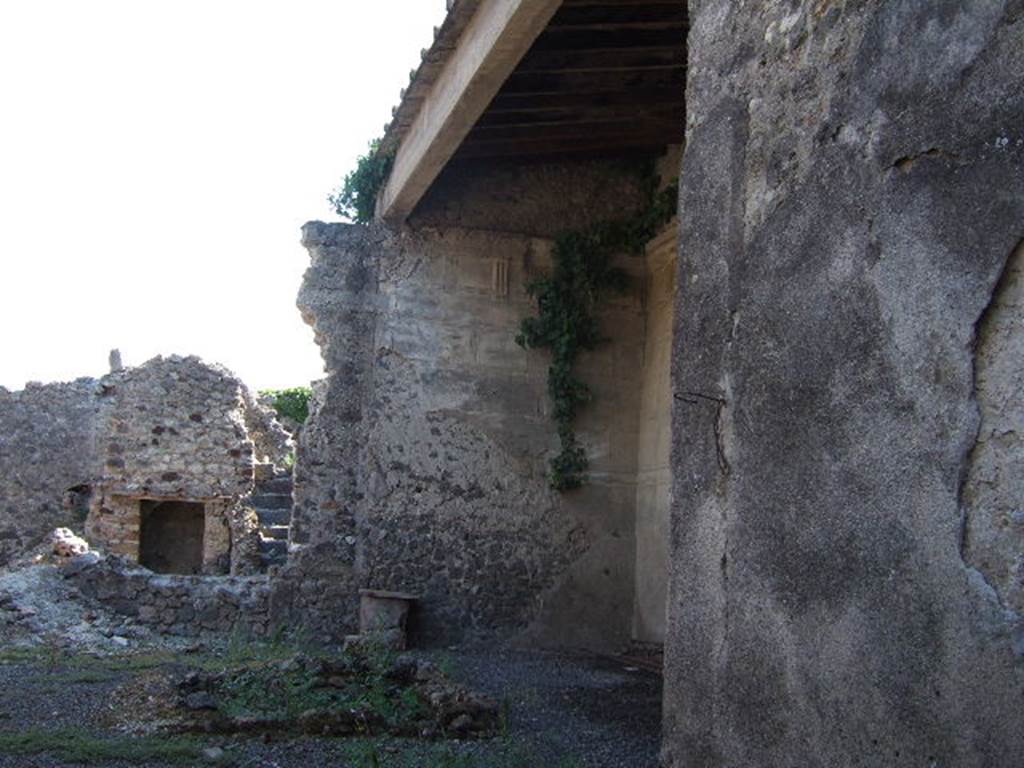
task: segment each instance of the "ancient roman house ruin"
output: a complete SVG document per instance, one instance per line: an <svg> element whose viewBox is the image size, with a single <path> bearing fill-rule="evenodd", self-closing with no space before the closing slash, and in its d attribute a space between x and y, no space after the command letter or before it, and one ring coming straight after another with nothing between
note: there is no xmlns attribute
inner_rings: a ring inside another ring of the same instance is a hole
<svg viewBox="0 0 1024 768"><path fill-rule="evenodd" d="M122 555L155 572L179 575L245 573L264 571L274 550L282 550L284 543L261 543L256 505L263 486L284 474L283 464L290 447L290 437L238 379L224 369L193 358L156 358L137 368L117 368L100 379L81 379L70 384L31 385L21 392L0 391L0 463L6 479L4 487L5 524L0 555L6 561L41 541L54 527L83 525L89 540L112 554Z"/></svg>
<svg viewBox="0 0 1024 768"><path fill-rule="evenodd" d="M283 467L289 438L232 375L192 359L165 358L93 380L0 393L0 469L3 473L0 563L24 551L55 526L82 519L93 542L149 569L83 571L83 590L142 617L167 632L300 627L318 639L339 640L359 629L360 589L407 593L417 598L409 629L422 645L477 640L608 651L635 644L664 648L663 766L900 766L1014 768L1024 764L1024 340L1024 3L1019 0L454 0L368 162L383 170L371 221L355 224L309 222L301 233L311 260L297 303L319 344L327 373L296 446L295 480ZM529 320L562 309L566 327L531 345ZM569 311L594 307L597 331ZM583 350L564 367L564 346Z"/></svg>
<svg viewBox="0 0 1024 768"><path fill-rule="evenodd" d="M665 765L1020 765L1023 759L1024 630L1020 610L1024 540L1020 403L1024 373L1019 288L1024 232L1024 9L1020 2L632 2L456 1L399 105L377 154L394 159L371 226L310 223L302 235L313 259L298 304L317 333L330 376L299 449L292 558L284 578L295 611L325 626L337 619L336 600L362 585L421 594L421 631L444 638L494 630L543 643L611 647L633 639L665 643ZM593 393L574 426L590 463L583 488L560 493L549 488L547 460L559 449L546 382L551 355L514 344L520 322L538 311L525 286L551 271L558 236L644 215L652 165L657 186L679 184L678 215L637 254L619 254L629 284L602 305L599 324L608 341L579 358L578 371Z"/></svg>

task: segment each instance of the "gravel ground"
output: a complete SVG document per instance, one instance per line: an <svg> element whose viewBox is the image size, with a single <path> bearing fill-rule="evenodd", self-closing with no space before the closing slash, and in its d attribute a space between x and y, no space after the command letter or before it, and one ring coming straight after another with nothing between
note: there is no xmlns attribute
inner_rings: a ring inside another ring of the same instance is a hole
<svg viewBox="0 0 1024 768"><path fill-rule="evenodd" d="M354 755L362 748L350 739L284 738L273 740L209 737L209 746L222 747L234 768L601 768L654 768L657 764L660 723L660 676L628 666L629 662L589 655L489 647L465 647L420 653L458 681L505 704L508 719L501 735L493 739L459 742L376 741L380 761ZM160 672L124 663L124 655L135 652L155 659L160 669L188 665L196 644L160 637L79 597L54 565L42 564L0 571L0 691L0 735L42 729L80 728L92 735L119 737L116 728L133 719L150 730L156 727L160 700L148 676ZM0 753L0 768L59 768L66 764L47 756L17 756ZM125 690L142 691L141 698L126 698L121 686L138 679ZM117 768L127 763L92 761L88 765ZM121 662L96 662L94 655L112 655Z"/></svg>
<svg viewBox="0 0 1024 768"><path fill-rule="evenodd" d="M510 729L514 737L531 745L544 764L556 765L561 760L592 768L652 768L656 766L660 739L661 681L658 675L627 666L615 660L590 655L518 650L498 650L491 648L435 653L428 655L457 680L510 705Z"/></svg>
<svg viewBox="0 0 1024 768"><path fill-rule="evenodd" d="M660 679L656 676L613 660L584 655L476 648L423 653L453 677L508 704L508 728L500 737L480 741L433 743L375 741L381 763L354 756L360 746L347 739L296 738L272 740L209 737L209 746L221 747L235 768L370 768L449 768L655 768L660 722ZM8 693L0 702L0 732L79 727L97 734L114 733L112 724L119 704L117 688L140 672L120 671L97 674L73 667L53 666L45 661L4 660L0 646L0 688ZM63 768L68 764L46 756L16 756L0 754L0 768ZM125 762L90 762L103 768L128 768ZM451 756L462 756L464 762L453 762Z"/></svg>

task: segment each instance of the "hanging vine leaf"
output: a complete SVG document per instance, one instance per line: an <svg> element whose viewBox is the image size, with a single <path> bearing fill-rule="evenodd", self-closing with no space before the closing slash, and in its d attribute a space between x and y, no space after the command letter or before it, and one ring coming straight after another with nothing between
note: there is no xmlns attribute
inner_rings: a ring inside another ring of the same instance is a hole
<svg viewBox="0 0 1024 768"><path fill-rule="evenodd" d="M552 413L560 440L560 451L550 462L549 484L557 491L566 491L580 487L585 481L588 462L585 449L579 442L574 427L579 409L591 400L590 388L574 373L575 362L580 352L595 349L604 339L597 316L601 300L611 291L624 291L627 284L627 274L612 264L613 257L621 253L640 254L645 246L675 215L677 203L677 184L673 183L659 193L653 171L645 178L648 203L640 214L632 219L603 223L590 230L564 233L556 239L553 250L554 266L551 274L534 280L526 289L537 302L538 316L522 319L516 341L522 348L550 350L552 358L548 371L548 389L553 405Z"/></svg>

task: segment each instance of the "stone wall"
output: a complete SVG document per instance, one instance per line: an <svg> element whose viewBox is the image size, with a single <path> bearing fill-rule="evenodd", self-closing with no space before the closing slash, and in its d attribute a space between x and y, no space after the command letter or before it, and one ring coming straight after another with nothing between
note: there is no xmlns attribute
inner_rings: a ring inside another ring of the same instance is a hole
<svg viewBox="0 0 1024 768"><path fill-rule="evenodd" d="M266 577L208 577L157 575L136 565L130 559L115 556L103 558L90 554L72 560L64 569L64 575L87 597L162 634L177 636L194 637L210 634L262 637L268 634L269 589Z"/></svg>
<svg viewBox="0 0 1024 768"><path fill-rule="evenodd" d="M253 445L245 426L245 386L226 369L205 364L197 358L155 358L143 366L105 377L102 386L109 405L105 410L104 439L99 446L102 463L100 482L105 489L126 495L196 499L240 496L250 489L253 479Z"/></svg>
<svg viewBox="0 0 1024 768"><path fill-rule="evenodd" d="M90 540L114 552L138 558L141 500L180 500L203 503L207 512L203 542L204 571L227 571L235 504L253 485L253 437L264 453L276 457L289 447L287 438L265 408L257 407L242 383L222 367L205 364L197 358L170 357L153 359L140 367L117 370L99 380L82 379L70 384L31 385L19 393L0 392L0 564L29 549L57 526L81 528L84 523Z"/></svg>
<svg viewBox="0 0 1024 768"><path fill-rule="evenodd" d="M85 533L113 553L139 560L141 529L146 521L141 509L145 501L179 500L200 503L205 507L205 530L202 539L202 570L206 573L226 573L230 568L230 509L253 485L253 443L246 428L247 407L252 401L243 384L228 371L193 358L156 358L139 368L127 369L104 378L101 387L106 400L99 444L100 472Z"/></svg>
<svg viewBox="0 0 1024 768"><path fill-rule="evenodd" d="M101 404L97 381L90 379L81 379L71 383L46 385L30 384L22 391L12 392L0 388L0 566L37 545L57 527L81 527L87 508L88 497L77 499L68 490L90 481L94 475L95 438Z"/></svg>
<svg viewBox="0 0 1024 768"><path fill-rule="evenodd" d="M283 468L293 456L295 447L292 438L292 431L297 432L302 426L292 421L285 430L272 407L261 398L254 395L248 388L243 388L243 395L245 406L243 413L245 426L249 438L253 444L255 462L270 464Z"/></svg>
<svg viewBox="0 0 1024 768"><path fill-rule="evenodd" d="M623 218L643 203L641 177L637 171L645 164L634 158L624 158L616 162L601 159L573 162L504 162L494 160L453 162L442 172L413 213L409 223L412 229L453 227L552 238L566 231L586 229L596 223Z"/></svg>
<svg viewBox="0 0 1024 768"><path fill-rule="evenodd" d="M666 653L664 759L667 766L1020 766L1024 758L1020 705L1024 691L1024 633L1011 584L1020 452L1003 421L1018 411L1020 363L1014 265L1003 270L1024 235L1024 7L1020 2L768 2L757 4L704 0L691 2L689 125L681 179L681 244L674 348L672 574Z"/></svg>
<svg viewBox="0 0 1024 768"><path fill-rule="evenodd" d="M632 619L635 482L643 316L639 293L642 259L623 260L634 273L633 290L611 302L604 320L612 341L580 364L596 396L578 426L592 460L591 482L582 490L561 496L547 487L547 461L557 443L546 392L547 357L517 348L513 338L520 319L536 311L524 288L531 275L549 267L550 241L519 235L457 229L403 231L312 223L304 228L304 241L313 259L298 303L320 342L329 376L299 443L291 563L282 581L280 605L292 605L293 616L314 621L327 635L352 630L355 586L401 590L421 594L418 626L427 639L447 639L500 628L522 631L545 641L609 647L627 640Z"/></svg>

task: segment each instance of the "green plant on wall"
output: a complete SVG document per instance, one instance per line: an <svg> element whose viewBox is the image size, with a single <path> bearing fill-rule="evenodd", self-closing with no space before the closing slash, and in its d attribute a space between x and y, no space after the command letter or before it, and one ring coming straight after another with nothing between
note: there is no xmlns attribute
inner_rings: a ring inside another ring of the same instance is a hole
<svg viewBox="0 0 1024 768"><path fill-rule="evenodd" d="M595 349L604 339L596 313L602 299L611 291L623 291L626 286L626 274L611 263L615 256L622 253L640 254L645 246L675 215L677 200L677 186L674 182L659 192L657 178L651 170L645 177L647 203L639 214L629 219L603 223L585 231L563 233L554 241L552 273L530 282L526 290L537 302L537 316L523 319L516 340L525 349L549 349L552 359L548 371L548 389L553 403L552 418L556 424L561 450L550 462L549 483L554 490L565 491L580 487L585 480L588 462L585 450L577 438L574 425L579 409L592 399L590 389L575 372L575 363L581 352Z"/></svg>
<svg viewBox="0 0 1024 768"><path fill-rule="evenodd" d="M381 151L381 141L378 139L371 142L366 153L357 159L356 168L345 176L342 186L329 195L328 200L338 214L358 223L370 223L374 218L377 196L389 177L394 159L393 152Z"/></svg>
<svg viewBox="0 0 1024 768"><path fill-rule="evenodd" d="M259 394L270 398L274 409L279 417L286 417L300 424L304 423L307 419L309 414L309 404L313 393L309 387L296 387L287 389L275 390L261 390Z"/></svg>

